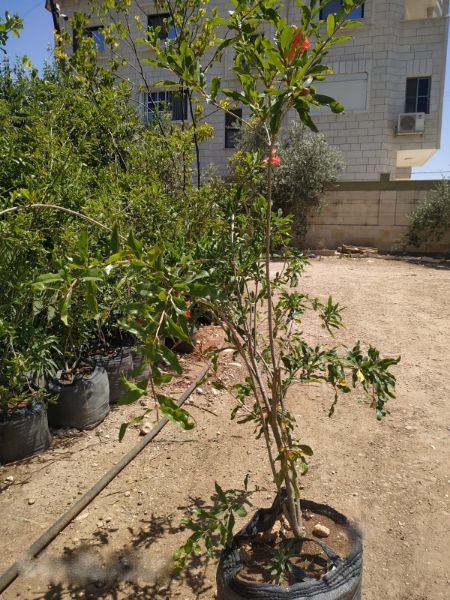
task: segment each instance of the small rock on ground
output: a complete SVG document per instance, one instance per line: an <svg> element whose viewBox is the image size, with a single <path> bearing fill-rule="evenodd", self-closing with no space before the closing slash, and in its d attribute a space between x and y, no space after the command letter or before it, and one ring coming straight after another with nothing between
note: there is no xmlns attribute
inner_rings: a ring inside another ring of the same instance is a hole
<svg viewBox="0 0 450 600"><path fill-rule="evenodd" d="M317 536L318 537L324 538L329 536L330 534L330 529L323 525L319 523L314 526L313 530L313 534Z"/></svg>

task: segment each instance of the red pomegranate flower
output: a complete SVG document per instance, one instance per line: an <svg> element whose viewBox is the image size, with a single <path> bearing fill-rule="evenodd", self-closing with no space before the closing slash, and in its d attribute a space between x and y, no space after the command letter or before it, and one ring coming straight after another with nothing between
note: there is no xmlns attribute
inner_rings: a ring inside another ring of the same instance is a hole
<svg viewBox="0 0 450 600"><path fill-rule="evenodd" d="M271 152L270 161L271 164L277 166L281 165L281 160L279 156L278 156L275 148L273 148ZM269 164L269 157L267 157L261 161L265 164Z"/></svg>
<svg viewBox="0 0 450 600"><path fill-rule="evenodd" d="M311 47L311 43L307 37L303 35L302 29L295 26L293 26L295 33L293 41L288 56L288 60L291 61L296 54L297 50L300 44L300 49L299 54L302 54Z"/></svg>
<svg viewBox="0 0 450 600"><path fill-rule="evenodd" d="M191 318L191 312L190 310L186 310L185 312L185 316L188 318Z"/></svg>

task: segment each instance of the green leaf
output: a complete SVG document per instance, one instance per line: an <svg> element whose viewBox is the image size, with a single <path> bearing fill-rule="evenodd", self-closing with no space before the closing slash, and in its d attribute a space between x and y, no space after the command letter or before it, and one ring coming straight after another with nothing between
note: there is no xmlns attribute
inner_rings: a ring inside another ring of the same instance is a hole
<svg viewBox="0 0 450 600"><path fill-rule="evenodd" d="M343 112L344 108L343 104L337 101L333 98L329 96L320 94L314 94L314 99L322 105L328 105L332 111L332 112L337 114Z"/></svg>
<svg viewBox="0 0 450 600"><path fill-rule="evenodd" d="M180 375L182 371L179 361L176 354L165 345L161 345L159 348L159 352L162 357L176 373Z"/></svg>
<svg viewBox="0 0 450 600"><path fill-rule="evenodd" d="M227 389L225 385L222 383L218 381L213 381L215 380L211 381L211 385L214 389L219 390L223 390Z"/></svg>
<svg viewBox="0 0 450 600"><path fill-rule="evenodd" d="M96 295L97 287L94 280L87 280L86 283L87 294L86 295L86 302L89 309L93 314L98 314L98 307Z"/></svg>
<svg viewBox="0 0 450 600"><path fill-rule="evenodd" d="M125 384L128 389L125 393L121 395L117 401L118 405L128 405L134 403L144 395L145 395L147 386L147 381L142 381L137 384L129 380L125 376L123 372L120 375L121 382Z"/></svg>
<svg viewBox="0 0 450 600"><path fill-rule="evenodd" d="M212 100L214 101L220 88L221 78L219 77L215 77L211 80L210 89L210 95Z"/></svg>
<svg viewBox="0 0 450 600"><path fill-rule="evenodd" d="M280 36L279 37L279 42L281 49L284 54L287 54L290 49L291 48L294 36L294 30L292 26L288 25L288 26L284 27Z"/></svg>
<svg viewBox="0 0 450 600"><path fill-rule="evenodd" d="M168 383L172 380L173 376L169 373L162 373L158 367L156 365L152 364L151 366L152 374L155 385L159 386L163 384Z"/></svg>
<svg viewBox="0 0 450 600"><path fill-rule="evenodd" d="M128 405L132 404L141 398L145 393L143 390L137 389L129 389L128 391L121 395L117 401L117 405Z"/></svg>
<svg viewBox="0 0 450 600"><path fill-rule="evenodd" d="M60 273L47 273L49 274L44 274L37 277L35 281L35 285L41 289L45 288L46 284L53 283L57 283L63 282L63 278Z"/></svg>
<svg viewBox="0 0 450 600"><path fill-rule="evenodd" d="M316 133L319 131L317 127L313 121L309 113L305 111L302 103L297 103L297 100L294 105L295 109L296 109L303 124L307 126L310 130Z"/></svg>
<svg viewBox="0 0 450 600"><path fill-rule="evenodd" d="M88 232L86 228L83 228L80 232L78 240L78 250L83 263L83 264L87 264L88 260Z"/></svg>
<svg viewBox="0 0 450 600"><path fill-rule="evenodd" d="M194 428L194 423L190 420L191 418L188 412L184 409L178 406L178 404L171 398L162 394L158 394L156 397L160 407L161 412L171 421L175 423L185 430L190 430Z"/></svg>
<svg viewBox="0 0 450 600"><path fill-rule="evenodd" d="M338 114L344 112L345 109L343 104L338 101L334 100L329 106L333 113Z"/></svg>
<svg viewBox="0 0 450 600"><path fill-rule="evenodd" d="M227 501L226 495L225 494L223 490L217 482L215 482L215 489L218 496L221 502L226 503Z"/></svg>
<svg viewBox="0 0 450 600"><path fill-rule="evenodd" d="M189 343L191 340L188 334L172 319L168 316L166 321L168 332L169 330L170 335L174 337L175 339L185 341Z"/></svg>
<svg viewBox="0 0 450 600"><path fill-rule="evenodd" d="M73 291L73 287L70 287L66 295L63 300L60 312L60 317L62 322L67 326L68 326L68 321L70 304Z"/></svg>
<svg viewBox="0 0 450 600"><path fill-rule="evenodd" d="M335 17L333 13L329 13L327 17L326 24L328 38L333 36L335 29Z"/></svg>
<svg viewBox="0 0 450 600"><path fill-rule="evenodd" d="M120 443L122 441L128 427L130 423L128 422L124 422L126 423L122 423L119 430L119 439Z"/></svg>
<svg viewBox="0 0 450 600"><path fill-rule="evenodd" d="M235 518L233 514L231 513L226 521L227 536L226 537L226 545L227 547L231 546L233 539L233 531L235 523Z"/></svg>
<svg viewBox="0 0 450 600"><path fill-rule="evenodd" d="M313 451L311 447L310 446L301 444L299 447L303 454L307 455L308 456L313 456Z"/></svg>
<svg viewBox="0 0 450 600"><path fill-rule="evenodd" d="M131 231L128 236L128 244L130 248L133 252L137 259L138 258L142 258L142 245L139 241L135 239Z"/></svg>
<svg viewBox="0 0 450 600"><path fill-rule="evenodd" d="M119 237L118 226L117 224L114 224L112 231L110 243L110 248L111 252L113 255L118 253L120 249Z"/></svg>
<svg viewBox="0 0 450 600"><path fill-rule="evenodd" d="M240 506L235 510L236 514L240 517L245 517L247 516L247 512L244 506Z"/></svg>
<svg viewBox="0 0 450 600"><path fill-rule="evenodd" d="M180 89L180 84L176 82L169 80L161 80L157 82L152 85L159 86L163 86L167 88L173 88Z"/></svg>

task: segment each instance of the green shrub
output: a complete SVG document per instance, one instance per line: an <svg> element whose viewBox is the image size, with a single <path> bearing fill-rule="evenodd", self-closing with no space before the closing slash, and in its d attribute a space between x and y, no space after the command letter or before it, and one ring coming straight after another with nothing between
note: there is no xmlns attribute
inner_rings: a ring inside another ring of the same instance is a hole
<svg viewBox="0 0 450 600"><path fill-rule="evenodd" d="M427 199L421 203L411 217L405 242L409 245L417 247L423 243L429 241L439 241L446 233L450 232L450 182L442 179L428 195Z"/></svg>

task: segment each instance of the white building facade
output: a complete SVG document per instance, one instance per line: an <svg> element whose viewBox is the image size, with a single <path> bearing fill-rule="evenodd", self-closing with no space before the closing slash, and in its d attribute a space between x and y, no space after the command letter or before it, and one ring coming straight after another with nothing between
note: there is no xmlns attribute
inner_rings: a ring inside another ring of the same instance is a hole
<svg viewBox="0 0 450 600"><path fill-rule="evenodd" d="M363 26L352 29L353 39L333 47L326 60L335 73L319 85L320 90L342 102L346 108L345 114L335 115L324 109L313 114L313 118L330 143L342 150L346 166L342 179L352 181L378 180L382 174L389 174L391 179L409 179L412 167L422 165L440 148L446 57L448 38L448 18L449 0L368 0L351 16L360 20ZM181 99L175 99L167 92L153 86L154 82L167 78L167 74L141 62L150 54L145 46L124 41L118 52L128 63L119 74L134 83L135 99L145 114L159 106L170 106L174 120L179 120L186 109ZM234 121L219 111L210 111L207 121L214 127L215 136L201 145L201 162L203 167L213 163L222 174L226 174L228 158L233 154ZM143 37L134 20L134 15L149 26L160 25L164 16L153 1L132 2L129 21L131 38ZM61 26L65 24L63 16L70 17L75 12L89 12L89 0L58 0ZM235 82L231 66L231 56L227 53L211 71L210 76L219 75L228 88ZM110 57L110 50L105 46L100 24L94 20L87 33L93 37L99 51L99 60ZM227 0L210 0L224 14L234 6ZM291 22L295 23L295 2L288 1L287 8ZM334 12L341 0L331 0L323 13ZM160 35L169 39L175 33L169 28ZM47 9L53 3L47 0Z"/></svg>

